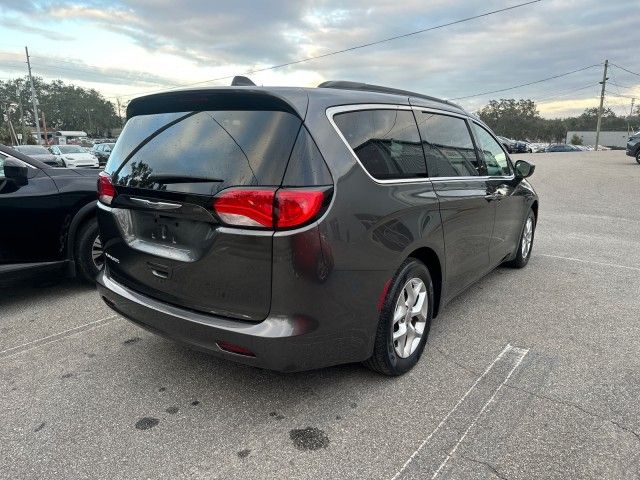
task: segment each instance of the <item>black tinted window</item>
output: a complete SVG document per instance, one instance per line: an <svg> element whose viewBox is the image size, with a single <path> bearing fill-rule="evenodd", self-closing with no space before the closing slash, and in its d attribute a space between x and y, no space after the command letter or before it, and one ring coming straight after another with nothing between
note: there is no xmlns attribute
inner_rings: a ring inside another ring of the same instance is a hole
<svg viewBox="0 0 640 480"><path fill-rule="evenodd" d="M204 194L213 194L224 188L241 185L279 185L300 126L300 119L288 113L273 111L208 111L189 114L177 114L177 118L185 117L163 130L166 124L175 120L176 115L164 114L131 118L111 154L107 171L112 174L123 161L123 155L134 150L141 142L155 132L161 131L137 151L124 165L115 178L116 184L132 187ZM158 121L154 117L163 117L163 121Z"/></svg>
<svg viewBox="0 0 640 480"><path fill-rule="evenodd" d="M429 176L436 177L478 176L480 167L469 131L466 123L462 118L426 112L420 112L417 117L420 134L422 138Z"/></svg>
<svg viewBox="0 0 640 480"><path fill-rule="evenodd" d="M420 144L420 139L412 112L408 110L363 110L334 115L334 120L343 135L358 157L361 163L374 178L381 179L394 179L420 177L426 176L426 167L424 161L424 157Z"/></svg>

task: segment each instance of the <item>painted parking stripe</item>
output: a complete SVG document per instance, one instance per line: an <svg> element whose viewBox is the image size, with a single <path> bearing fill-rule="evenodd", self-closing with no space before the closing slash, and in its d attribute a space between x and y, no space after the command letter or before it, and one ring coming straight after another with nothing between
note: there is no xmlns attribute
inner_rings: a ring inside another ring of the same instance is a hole
<svg viewBox="0 0 640 480"><path fill-rule="evenodd" d="M495 399L498 393L520 365L527 354L529 350L508 344L489 365L438 424L424 439L403 465L394 475L391 480L396 480L401 477L424 478L430 478L434 479L439 475L480 418ZM437 448L439 444L450 445L454 445L442 459L442 448ZM435 445L427 451L423 451L425 446L430 443ZM477 408L478 402L483 400L488 397L481 408ZM472 416L472 420L467 424L459 424ZM451 438L452 434L456 434L455 443Z"/></svg>
<svg viewBox="0 0 640 480"><path fill-rule="evenodd" d="M640 271L639 267L615 264L611 263L594 261L592 260L582 259L557 255L545 254L541 253L537 253L536 255L549 258L559 259L577 262L597 265L622 269L626 269L636 271Z"/></svg>
<svg viewBox="0 0 640 480"><path fill-rule="evenodd" d="M55 342L108 323L117 317L117 315L112 315L107 317L60 332L29 342L1 351L0 352L0 359L6 359L50 343Z"/></svg>

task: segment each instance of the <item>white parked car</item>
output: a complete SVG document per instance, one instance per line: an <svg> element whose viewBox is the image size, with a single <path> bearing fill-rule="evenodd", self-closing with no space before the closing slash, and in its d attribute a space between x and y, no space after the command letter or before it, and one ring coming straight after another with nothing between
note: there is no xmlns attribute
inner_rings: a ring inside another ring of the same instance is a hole
<svg viewBox="0 0 640 480"><path fill-rule="evenodd" d="M97 157L80 146L76 145L54 145L50 147L51 154L52 153L60 158L65 166L70 168L85 167L99 167L99 163Z"/></svg>

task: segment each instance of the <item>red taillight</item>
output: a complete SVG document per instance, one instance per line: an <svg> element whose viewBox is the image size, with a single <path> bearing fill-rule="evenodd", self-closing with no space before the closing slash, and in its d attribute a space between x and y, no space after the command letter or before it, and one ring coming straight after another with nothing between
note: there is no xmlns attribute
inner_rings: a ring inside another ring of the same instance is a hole
<svg viewBox="0 0 640 480"><path fill-rule="evenodd" d="M111 176L104 172L100 172L98 176L97 185L97 189L98 197L99 201L109 206L116 194L116 191L111 181Z"/></svg>
<svg viewBox="0 0 640 480"><path fill-rule="evenodd" d="M214 200L213 205L214 209L223 222L230 225L269 228L293 228L304 224L315 218L322 208L325 197L324 191L316 189L281 189L277 191L273 189L252 189L239 188L222 191Z"/></svg>
<svg viewBox="0 0 640 480"><path fill-rule="evenodd" d="M246 356L255 357L255 355L252 351L245 347L228 342L222 341L218 341L217 344L219 348L225 351L242 355Z"/></svg>
<svg viewBox="0 0 640 480"><path fill-rule="evenodd" d="M291 189L293 190L281 190L277 192L276 200L277 216L277 222L276 224L278 228L289 228L304 224L316 216L322 207L324 199L324 192L317 190Z"/></svg>
<svg viewBox="0 0 640 480"><path fill-rule="evenodd" d="M222 192L219 196L214 199L213 206L219 217L227 224L240 226L263 227L272 228L274 224L273 219L273 212L275 189L230 189Z"/></svg>

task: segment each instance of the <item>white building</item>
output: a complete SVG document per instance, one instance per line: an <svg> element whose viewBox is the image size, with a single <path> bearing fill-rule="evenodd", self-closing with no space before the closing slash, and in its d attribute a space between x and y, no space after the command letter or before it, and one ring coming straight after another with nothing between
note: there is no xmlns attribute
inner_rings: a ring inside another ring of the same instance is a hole
<svg viewBox="0 0 640 480"><path fill-rule="evenodd" d="M612 147L626 147L626 145L629 135L626 131L601 131L600 133L599 144L603 146ZM596 131L567 131L566 143L571 143L571 140L575 134L582 139L582 144L595 146L596 138Z"/></svg>

